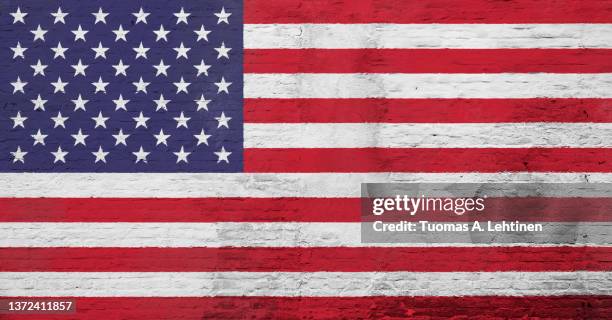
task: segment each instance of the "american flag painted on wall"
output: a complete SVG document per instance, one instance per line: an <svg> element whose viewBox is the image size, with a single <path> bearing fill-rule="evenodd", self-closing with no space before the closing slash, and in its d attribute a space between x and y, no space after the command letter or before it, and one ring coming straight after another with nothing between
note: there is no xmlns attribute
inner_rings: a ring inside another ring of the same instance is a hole
<svg viewBox="0 0 612 320"><path fill-rule="evenodd" d="M568 0L525 1L461 0L401 1L397 0L31 1L0 1L0 99L0 297L67 297L75 299L78 311L71 315L45 315L45 319L166 319L319 318L491 317L606 318L611 313L611 234L588 234L574 243L465 245L365 244L360 242L360 183L376 182L612 182L612 50L612 1ZM573 221L604 228L610 218L578 219ZM1 314L3 320L26 316ZM560 222L565 216L551 217L548 222Z"/></svg>

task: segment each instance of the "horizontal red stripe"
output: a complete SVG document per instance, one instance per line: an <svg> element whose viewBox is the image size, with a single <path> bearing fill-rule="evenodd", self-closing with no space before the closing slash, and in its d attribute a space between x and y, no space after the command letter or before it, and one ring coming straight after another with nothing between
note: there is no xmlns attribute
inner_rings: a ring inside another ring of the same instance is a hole
<svg viewBox="0 0 612 320"><path fill-rule="evenodd" d="M533 99L244 99L244 118L247 123L354 123L370 122L389 123L472 123L519 122L612 122L612 99L566 99L537 98Z"/></svg>
<svg viewBox="0 0 612 320"><path fill-rule="evenodd" d="M418 221L422 220L433 221L457 222L518 220L524 222L612 222L612 214L610 210L612 206L612 198L556 198L530 197L494 198L488 197L483 200L484 209L480 211L466 211L458 215L451 211L445 211L441 209L442 205L430 202L429 209L423 210L422 205L416 215L411 215L405 211L387 211L381 215L373 215L371 211L373 207L371 202L363 202L368 211L362 213L362 221ZM429 197L425 193L425 198ZM464 207L460 203L459 207ZM456 201L461 199L452 199Z"/></svg>
<svg viewBox="0 0 612 320"><path fill-rule="evenodd" d="M309 272L326 271L349 272L386 271L439 272L470 272L523 271L528 272L551 271L612 271L612 248L608 247L418 247L379 248L367 247L352 248L348 247L332 248L224 248L0 248L0 272L30 272L34 271L49 272L187 272L238 271L247 272Z"/></svg>
<svg viewBox="0 0 612 320"><path fill-rule="evenodd" d="M179 198L172 199L154 198L93 198L89 199L73 198L0 198L0 221L23 222L42 221L51 222L205 222L234 221L238 222L293 221L359 221L360 199L337 198L332 200L323 198Z"/></svg>
<svg viewBox="0 0 612 320"><path fill-rule="evenodd" d="M606 49L256 49L249 49L244 51L244 73L521 73L538 72L561 73L604 73L612 71L612 50Z"/></svg>
<svg viewBox="0 0 612 320"><path fill-rule="evenodd" d="M500 296L486 297L375 297L201 297L197 298L185 297L154 298L102 297L85 298L75 297L77 309L76 314L62 315L45 315L45 319L101 319L112 320L145 319L149 320L162 319L200 320L205 319L324 319L445 319L450 318L465 319L524 319L528 318L551 319L607 319L612 312L612 296L554 296L504 297ZM19 319L33 319L32 315L1 314L2 319L10 320Z"/></svg>
<svg viewBox="0 0 612 320"><path fill-rule="evenodd" d="M502 1L490 0L464 0L460 1L446 0L408 1L404 0L247 0L244 4L244 22L249 24L260 23L608 23L612 22L612 2L593 0L541 0L537 1L525 0Z"/></svg>
<svg viewBox="0 0 612 320"><path fill-rule="evenodd" d="M412 148L408 149L392 148L364 148L356 149L346 148L306 149L260 149L253 148L244 150L244 171L249 172L430 172L434 173L465 172L477 172L488 173L509 171L514 172L612 172L612 148L486 148L476 149L454 148Z"/></svg>
<svg viewBox="0 0 612 320"><path fill-rule="evenodd" d="M357 222L361 221L361 199L357 198L179 198L174 199L152 198L35 198L28 199L16 198L0 198L0 222ZM424 219L431 221L454 221L459 222L479 220L513 220L543 222L603 222L612 221L609 210L612 206L612 198L546 198L542 197L504 198L490 198L485 199L485 210L457 216L451 213L429 212L420 212L414 216L403 214L390 215L402 220L416 221ZM389 215L375 216L375 219L388 221Z"/></svg>

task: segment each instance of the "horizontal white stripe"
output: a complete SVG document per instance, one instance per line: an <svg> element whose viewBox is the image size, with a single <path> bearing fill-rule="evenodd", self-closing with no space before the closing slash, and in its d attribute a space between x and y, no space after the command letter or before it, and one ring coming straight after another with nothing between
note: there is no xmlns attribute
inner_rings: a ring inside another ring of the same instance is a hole
<svg viewBox="0 0 612 320"><path fill-rule="evenodd" d="M138 197L316 197L360 197L360 183L421 183L428 182L461 183L507 182L574 183L612 183L612 174L604 173L514 173L503 173L71 173L0 173L0 197L117 197L121 198Z"/></svg>
<svg viewBox="0 0 612 320"><path fill-rule="evenodd" d="M438 242L422 241L418 243L361 243L361 226L360 222L346 223L333 223L329 222L315 223L236 223L221 222L217 223L0 223L0 247L229 247L346 247L381 246L398 247L431 246L510 246L515 245L530 246L549 245L548 240L564 238L581 245L612 246L612 235L609 235L610 223L553 224L544 227L544 232L533 234L529 242L513 243L502 243L504 235L498 232L496 243L476 243L480 234L460 233L448 233L435 239L451 239L446 242ZM536 243L538 237L546 242ZM467 243L455 243L462 240Z"/></svg>
<svg viewBox="0 0 612 320"><path fill-rule="evenodd" d="M484 296L488 295L515 296L606 295L612 285L612 273L606 272L363 272L356 273L340 272L193 272L184 273L164 272L74 272L2 272L0 276L0 296L66 296L89 297L101 296L110 297L188 297L211 296L317 296L342 297L365 296Z"/></svg>
<svg viewBox="0 0 612 320"><path fill-rule="evenodd" d="M328 124L312 123L290 124L277 123L273 124L250 124L244 125L245 148L365 148L369 147L410 148L518 148L541 147L612 147L612 123L505 123L483 124L475 123L449 124L445 123L439 124L423 123L409 124L367 123L340 123Z"/></svg>
<svg viewBox="0 0 612 320"><path fill-rule="evenodd" d="M545 73L525 74L501 73L503 74L244 74L244 98L251 98L533 98L540 97L563 98L612 98L612 74L549 74Z"/></svg>
<svg viewBox="0 0 612 320"><path fill-rule="evenodd" d="M255 48L612 48L612 24L246 24L244 30L244 45L246 49Z"/></svg>

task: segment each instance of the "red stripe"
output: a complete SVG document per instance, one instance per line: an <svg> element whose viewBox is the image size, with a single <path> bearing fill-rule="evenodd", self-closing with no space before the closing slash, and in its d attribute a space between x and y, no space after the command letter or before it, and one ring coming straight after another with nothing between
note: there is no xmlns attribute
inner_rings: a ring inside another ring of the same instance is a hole
<svg viewBox="0 0 612 320"><path fill-rule="evenodd" d="M367 122L390 123L466 123L525 122L612 122L612 99L567 99L536 98L532 99L244 99L244 118L247 123L355 123Z"/></svg>
<svg viewBox="0 0 612 320"><path fill-rule="evenodd" d="M354 149L346 148L308 149L262 149L253 148L244 150L244 172L411 172L430 172L434 173L469 172L491 173L508 171L513 172L612 172L612 148L486 148L476 149L454 148L412 148L408 149L390 148L368 148Z"/></svg>
<svg viewBox="0 0 612 320"><path fill-rule="evenodd" d="M45 315L43 319L101 319L112 320L145 319L149 320L162 319L200 320L205 319L341 319L444 319L452 318L461 319L525 319L529 318L552 319L608 319L612 311L612 296L553 296L505 297L499 296L479 297L374 297L177 297L159 298L97 297L89 298L75 297L77 309L76 314ZM7 314L1 315L2 319L40 319L41 316Z"/></svg>
<svg viewBox="0 0 612 320"><path fill-rule="evenodd" d="M500 1L492 0L439 0L417 1L395 0L247 0L244 4L244 22L249 24L260 23L608 23L612 22L612 2L593 0L541 0L537 1L527 0Z"/></svg>
<svg viewBox="0 0 612 320"><path fill-rule="evenodd" d="M520 73L539 72L562 73L604 73L612 71L612 50L606 49L441 49L256 49L249 49L244 51L244 73Z"/></svg>
<svg viewBox="0 0 612 320"><path fill-rule="evenodd" d="M225 271L258 272L312 272L325 271L348 272L387 271L436 272L473 272L520 271L531 272L554 271L612 271L612 248L608 247L419 247L377 248L371 247L307 248L225 248L0 248L0 272L134 272L202 272Z"/></svg>
<svg viewBox="0 0 612 320"><path fill-rule="evenodd" d="M362 213L361 221L413 221L417 222L421 220L453 222L492 221L511 221L518 220L524 222L611 222L610 208L612 208L612 198L560 198L526 197L494 198L488 197L483 200L484 207L483 211L466 211L458 215L450 211L441 211L441 204L430 204L429 210L419 210L415 215L411 215L404 211L387 211L382 215L374 215L371 211L373 207L371 202L364 201L364 207L368 210Z"/></svg>
<svg viewBox="0 0 612 320"><path fill-rule="evenodd" d="M0 222L357 222L361 221L361 199L357 198L178 198L173 199L153 198L34 198L30 199L12 198L0 198ZM475 214L458 216L446 213L434 212L421 212L413 217L402 213L395 216L402 220L421 220L425 215L429 221L455 221L459 222L479 220L513 220L543 222L610 222L609 210L612 206L612 198L553 198L535 197L491 198L485 199L485 209ZM387 221L388 215L383 217L375 217L377 221L383 218Z"/></svg>
<svg viewBox="0 0 612 320"><path fill-rule="evenodd" d="M0 221L11 222L78 222L205 222L234 221L238 222L293 221L333 221L342 222L359 220L359 199L336 198L332 200L323 198L181 198L172 199L154 198L94 198L90 199L58 198L39 198L31 199L9 198L0 198Z"/></svg>

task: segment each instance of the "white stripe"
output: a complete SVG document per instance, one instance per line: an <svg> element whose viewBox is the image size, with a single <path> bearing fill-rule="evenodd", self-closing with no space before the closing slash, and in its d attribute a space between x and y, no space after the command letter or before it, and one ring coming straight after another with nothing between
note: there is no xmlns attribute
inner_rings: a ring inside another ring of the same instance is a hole
<svg viewBox="0 0 612 320"><path fill-rule="evenodd" d="M246 49L281 48L459 48L612 48L612 24L246 24L244 28L244 44Z"/></svg>
<svg viewBox="0 0 612 320"><path fill-rule="evenodd" d="M610 224L602 223L576 223L563 227L553 224L549 227L544 227L544 232L534 233L531 242L513 243L504 243L500 240L495 243L471 243L473 235L468 232L460 234L456 233L447 233L453 240L443 243L433 243L426 240L418 243L361 243L361 222L344 223L328 222L310 223L280 222L232 223L228 222L208 223L118 223L0 223L0 247L229 247L362 247L375 246L398 247L447 246L529 246L562 245L561 243L533 243L537 237L543 238L548 242L563 236L579 245L612 246L612 237L609 233ZM463 243L453 243L461 240L467 241ZM499 232L499 240L504 236Z"/></svg>
<svg viewBox="0 0 612 320"><path fill-rule="evenodd" d="M0 296L46 296L63 297L68 296L91 297L99 296L112 297L184 297L215 296L316 296L339 297L368 296L483 296L487 295L518 296L599 295L609 294L609 289L612 285L612 272L579 272L360 272L356 273L340 272L192 272L185 273L163 272L0 272Z"/></svg>
<svg viewBox="0 0 612 320"><path fill-rule="evenodd" d="M245 148L365 148L369 147L394 148L518 148L541 147L612 147L612 124L608 123L508 123L480 124L476 123L448 124L419 123L414 124L362 123L339 123L329 124L311 123L289 124L278 123L270 124L255 124L251 123L244 126Z"/></svg>
<svg viewBox="0 0 612 320"><path fill-rule="evenodd" d="M244 98L251 98L532 98L541 97L564 98L612 98L612 73L594 74L549 74L545 73L525 74L502 73L504 74L244 74Z"/></svg>
<svg viewBox="0 0 612 320"><path fill-rule="evenodd" d="M78 173L0 173L0 197L117 197L121 198L138 197L279 197L360 197L360 183L416 183L433 182L456 183L465 182L482 183L486 182L569 183L612 183L612 174L604 173L546 173L506 172L504 173L259 173Z"/></svg>

